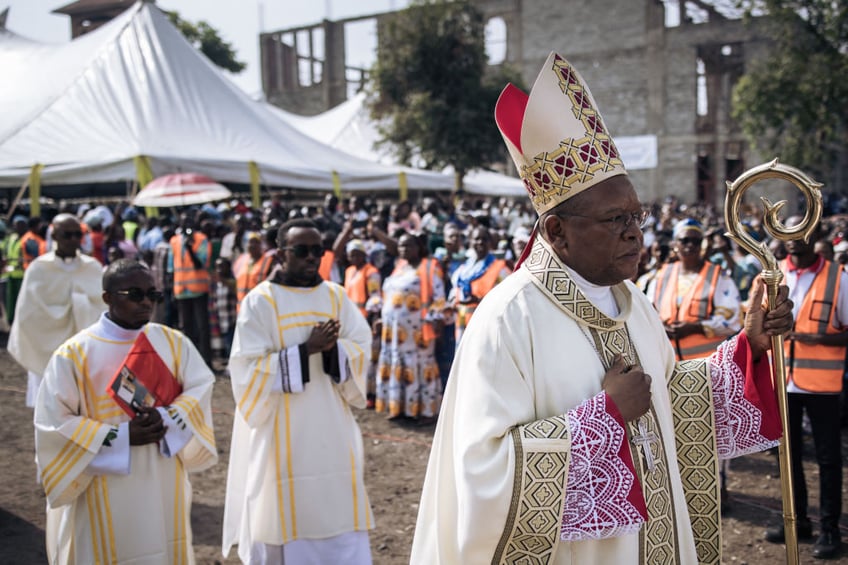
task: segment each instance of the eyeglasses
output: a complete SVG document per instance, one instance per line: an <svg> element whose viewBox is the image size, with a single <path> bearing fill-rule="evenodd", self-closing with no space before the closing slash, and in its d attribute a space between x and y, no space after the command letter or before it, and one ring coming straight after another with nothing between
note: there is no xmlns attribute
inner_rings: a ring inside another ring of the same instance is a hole
<svg viewBox="0 0 848 565"><path fill-rule="evenodd" d="M152 303L158 303L162 301L164 297L164 293L153 288L148 289L146 292L136 286L128 289L114 291L114 294L125 296L132 302L140 303L143 302L144 298L148 298Z"/></svg>
<svg viewBox="0 0 848 565"><path fill-rule="evenodd" d="M630 226L635 224L641 230L645 225L650 214L648 210L639 210L641 211L617 215L606 219L600 219L590 216L569 213L563 214L558 214L559 217L563 217L574 216L593 220L599 223L607 224L612 231L617 234L623 234Z"/></svg>
<svg viewBox="0 0 848 565"><path fill-rule="evenodd" d="M690 245L688 244L696 245L700 245L703 239L698 237L683 237L685 238L680 238L676 240L680 245Z"/></svg>
<svg viewBox="0 0 848 565"><path fill-rule="evenodd" d="M82 231L63 231L57 233L64 239L70 239L74 238L81 239L83 235Z"/></svg>
<svg viewBox="0 0 848 565"><path fill-rule="evenodd" d="M300 244L292 246L286 247L282 249L292 251L295 257L301 259L305 258L310 254L315 257L322 257L324 253L323 246L319 244L311 245Z"/></svg>

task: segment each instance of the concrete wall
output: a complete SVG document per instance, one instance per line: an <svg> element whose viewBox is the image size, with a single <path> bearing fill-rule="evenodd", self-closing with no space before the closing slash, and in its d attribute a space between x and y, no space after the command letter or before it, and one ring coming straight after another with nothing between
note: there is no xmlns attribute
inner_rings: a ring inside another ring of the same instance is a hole
<svg viewBox="0 0 848 565"><path fill-rule="evenodd" d="M722 206L727 177L726 158L740 154L745 169L770 159L751 154L729 115L731 88L739 73L724 67L720 56L713 61L716 72L709 79L711 90L710 104L716 111L708 120L697 116L696 62L699 54L719 52L721 45L732 44L741 49L743 61L738 67L744 72L744 65L763 54L766 48L755 32L736 20L715 20L702 24L684 23L678 27L666 28L664 24L664 7L659 0L474 0L487 18L501 17L507 26L507 63L519 69L527 87L531 87L549 53L554 50L570 61L584 77L612 136L657 135L659 167L651 170L632 171L631 176L643 201L659 200L668 195L676 195L684 202L694 202L698 194L698 155L708 152L710 179L700 187L714 204ZM271 100L290 110L312 114L323 103L323 111L333 106L325 84L323 97L319 98L312 87L292 90L283 94L266 92ZM340 50L327 48L327 53L335 53L343 65L344 54L342 41ZM334 33L329 29L326 35L330 42ZM338 77L345 78L342 69Z"/></svg>

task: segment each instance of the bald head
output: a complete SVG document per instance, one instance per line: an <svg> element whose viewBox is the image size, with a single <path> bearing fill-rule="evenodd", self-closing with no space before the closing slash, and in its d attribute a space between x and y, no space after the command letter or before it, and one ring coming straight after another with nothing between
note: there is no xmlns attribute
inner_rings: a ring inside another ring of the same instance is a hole
<svg viewBox="0 0 848 565"><path fill-rule="evenodd" d="M57 215L52 221L53 232L52 236L56 243L56 254L61 257L75 257L80 248L82 240L82 231L80 222L74 215L63 213Z"/></svg>

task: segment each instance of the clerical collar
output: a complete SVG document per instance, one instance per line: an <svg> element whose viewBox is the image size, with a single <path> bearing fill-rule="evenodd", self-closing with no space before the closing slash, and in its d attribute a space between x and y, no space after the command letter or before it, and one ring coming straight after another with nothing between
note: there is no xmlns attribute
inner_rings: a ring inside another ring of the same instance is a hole
<svg viewBox="0 0 848 565"><path fill-rule="evenodd" d="M115 341L132 341L143 331L144 327L136 329L125 328L119 325L108 316L108 312L103 312L95 328L95 333L102 338Z"/></svg>
<svg viewBox="0 0 848 565"><path fill-rule="evenodd" d="M607 286L597 285L587 280L580 275L573 269L566 265L563 266L576 285L587 299L593 303L601 312L611 318L617 317L620 311L612 291L612 286Z"/></svg>
<svg viewBox="0 0 848 565"><path fill-rule="evenodd" d="M811 273L816 274L820 272L824 266L825 260L822 255L817 255L816 261L808 267L799 267L795 266L791 255L787 257L787 270L799 277L806 273Z"/></svg>
<svg viewBox="0 0 848 565"><path fill-rule="evenodd" d="M564 264L543 238L536 238L521 268L529 273L534 284L567 314L581 324L602 331L609 331L623 327L630 315L632 304L632 294L625 282L609 287L598 287L583 279L582 288L574 278L575 273ZM584 289L598 297L591 301L584 293ZM608 315L605 311L618 312L615 316ZM607 293L613 294L611 300ZM616 304L611 305L610 300Z"/></svg>

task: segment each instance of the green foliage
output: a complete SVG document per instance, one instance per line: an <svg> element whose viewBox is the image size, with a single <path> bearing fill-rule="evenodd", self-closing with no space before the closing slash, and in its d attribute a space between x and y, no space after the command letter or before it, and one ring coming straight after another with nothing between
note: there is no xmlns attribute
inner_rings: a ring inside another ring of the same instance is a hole
<svg viewBox="0 0 848 565"><path fill-rule="evenodd" d="M204 21L193 23L182 19L176 11L166 11L170 21L186 38L194 47L198 49L217 66L236 74L242 72L246 67L246 63L237 60L235 51L230 43L223 40L217 30Z"/></svg>
<svg viewBox="0 0 848 565"><path fill-rule="evenodd" d="M732 112L752 146L766 157L777 156L784 162L802 168L820 180L833 178L834 170L848 149L848 3L830 0L763 0L756 2L739 2L746 8L758 10L768 16L755 19L773 43L768 57L760 61L734 86Z"/></svg>
<svg viewBox="0 0 848 565"><path fill-rule="evenodd" d="M369 104L373 117L378 120L382 146L387 144L402 163L422 162L427 169L453 166L460 178L470 169L503 160L505 156L504 146L493 117L495 102L506 82L521 83L518 74L505 67L488 67L484 41L485 24L482 14L466 0L419 1L388 19L381 28L377 61L371 73Z"/></svg>

